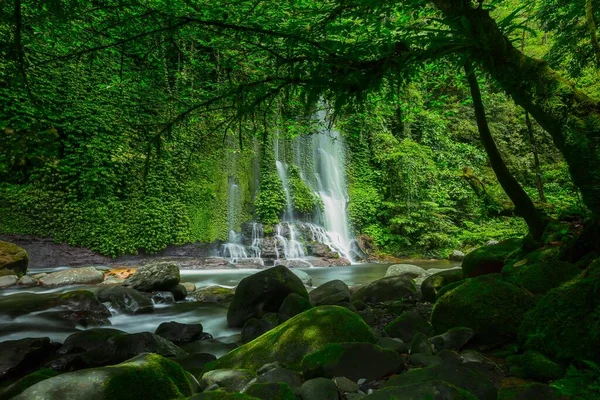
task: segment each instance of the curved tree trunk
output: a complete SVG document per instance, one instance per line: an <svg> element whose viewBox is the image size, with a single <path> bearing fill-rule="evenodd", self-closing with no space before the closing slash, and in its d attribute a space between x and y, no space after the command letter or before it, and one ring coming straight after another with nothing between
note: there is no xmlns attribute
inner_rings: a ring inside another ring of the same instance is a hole
<svg viewBox="0 0 600 400"><path fill-rule="evenodd" d="M596 64L596 68L600 68L600 44L598 39L597 30L597 25L594 18L592 0L586 0L586 21L588 28L590 36L591 43L594 50Z"/></svg>
<svg viewBox="0 0 600 400"><path fill-rule="evenodd" d="M531 114L536 120L552 137L555 144L563 155L569 167L574 182L581 191L584 203L596 216L600 216L600 103L576 89L573 85L550 68L545 62L526 56L514 47L501 31L489 12L480 7L473 8L470 1L460 0L431 0L445 16L449 24L458 29L464 29L468 25L472 37L481 44L474 48L472 54L482 67L487 72L512 96L515 102Z"/></svg>
<svg viewBox="0 0 600 400"><path fill-rule="evenodd" d="M487 122L484 107L478 82L474 72L469 64L466 64L465 71L471 92L473 103L479 134L484 147L496 176L500 184L515 206L515 210L516 214L524 219L528 226L531 233L536 240L541 239L546 223L534 205L531 199L508 169L495 143Z"/></svg>

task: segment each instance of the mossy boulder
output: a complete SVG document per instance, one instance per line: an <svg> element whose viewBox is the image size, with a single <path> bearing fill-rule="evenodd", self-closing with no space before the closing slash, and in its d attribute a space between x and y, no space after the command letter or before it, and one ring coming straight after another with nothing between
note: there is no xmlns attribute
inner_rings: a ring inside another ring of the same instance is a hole
<svg viewBox="0 0 600 400"><path fill-rule="evenodd" d="M463 274L464 278L470 278L488 274L499 273L505 264L505 259L513 252L521 248L522 243L521 239L510 239L499 243L481 247L467 254L462 264Z"/></svg>
<svg viewBox="0 0 600 400"><path fill-rule="evenodd" d="M319 377L332 378L342 376L356 381L362 378L369 380L377 380L389 375L397 373L405 367L401 356L396 352L368 343L333 343L325 346L319 350L304 357L302 361L302 371L305 378L310 379Z"/></svg>
<svg viewBox="0 0 600 400"><path fill-rule="evenodd" d="M137 268L134 274L125 281L123 285L130 287L136 290L144 292L161 291L169 291L180 283L180 276L179 267L175 264L163 262L156 262Z"/></svg>
<svg viewBox="0 0 600 400"><path fill-rule="evenodd" d="M215 390L196 394L187 400L261 400L257 398L244 393L234 393L228 392L221 390Z"/></svg>
<svg viewBox="0 0 600 400"><path fill-rule="evenodd" d="M115 309L123 313L130 314L139 314L152 313L154 310L154 306L152 300L148 297L133 289L119 286L111 286L109 287L103 288L96 292L96 298L103 303L109 303Z"/></svg>
<svg viewBox="0 0 600 400"><path fill-rule="evenodd" d="M300 279L285 266L276 266L249 276L243 279L239 284L237 288L233 299L229 307L227 315L227 322L230 327L242 327L250 318L259 318L266 313L271 312L278 312L284 300L289 294L294 293L308 299L308 293L304 285Z"/></svg>
<svg viewBox="0 0 600 400"><path fill-rule="evenodd" d="M485 275L470 279L448 292L438 299L432 311L431 322L436 332L440 334L445 332L454 327L465 327L473 329L478 339L487 342L494 342L516 337L518 328L526 312L533 308L534 302L531 293L501 278L499 274L491 275Z"/></svg>
<svg viewBox="0 0 600 400"><path fill-rule="evenodd" d="M349 302L350 296L350 291L346 283L340 280L333 280L322 284L310 292L309 296L311 303L317 306L322 305L335 305L342 302Z"/></svg>
<svg viewBox="0 0 600 400"><path fill-rule="evenodd" d="M553 388L545 384L533 382L535 383L527 383L523 385L501 388L498 393L498 400L558 400L557 391Z"/></svg>
<svg viewBox="0 0 600 400"><path fill-rule="evenodd" d="M467 391L450 383L439 380L431 380L431 381L409 384L403 386L387 387L377 391L365 397L364 400L386 400L399 399L422 400L479 400Z"/></svg>
<svg viewBox="0 0 600 400"><path fill-rule="evenodd" d="M24 249L12 243L0 241L0 276L9 275L23 276L27 271L28 263L28 254Z"/></svg>
<svg viewBox="0 0 600 400"><path fill-rule="evenodd" d="M191 294L197 301L205 303L225 303L230 302L233 298L235 293L234 289L224 287L216 285L205 287L198 289Z"/></svg>
<svg viewBox="0 0 600 400"><path fill-rule="evenodd" d="M312 304L307 298L300 295L296 293L290 293L285 299L279 309L279 314L285 317L284 320L286 320L311 308L312 308Z"/></svg>
<svg viewBox="0 0 600 400"><path fill-rule="evenodd" d="M104 273L93 267L83 267L79 268L76 268L58 271L46 275L39 279L39 282L41 286L48 288L71 285L91 285L99 283L104 280Z"/></svg>
<svg viewBox="0 0 600 400"><path fill-rule="evenodd" d="M597 291L600 286L600 259L593 263L583 275L547 292L539 301L532 310L527 313L519 329L519 339L526 349L537 350L557 360L595 360L600 352L600 298Z"/></svg>
<svg viewBox="0 0 600 400"><path fill-rule="evenodd" d="M201 376L200 383L202 388L206 388L215 384L219 387L239 392L243 390L252 379L256 378L256 373L252 371L241 369L217 369L206 372Z"/></svg>
<svg viewBox="0 0 600 400"><path fill-rule="evenodd" d="M371 330L358 315L342 307L336 306L322 306L316 307L299 314L254 340L230 352L214 362L207 365L206 370L221 368L244 368L252 370L257 370L266 363L276 361L293 370L300 370L302 358L330 343L357 342L366 342L375 343L375 338Z"/></svg>
<svg viewBox="0 0 600 400"><path fill-rule="evenodd" d="M552 261L528 263L526 259L509 266L505 266L502 271L503 278L515 284L522 286L531 292L537 294L544 293L551 289L556 287L578 275L581 271L578 267L570 263L552 260Z"/></svg>
<svg viewBox="0 0 600 400"><path fill-rule="evenodd" d="M473 337L475 333L471 328L463 327L455 327L457 328L452 328L446 332L440 335L436 336L430 338L430 341L435 348L436 351L448 350L452 350L457 351L466 345Z"/></svg>
<svg viewBox="0 0 600 400"><path fill-rule="evenodd" d="M526 351L524 354L511 356L507 358L510 374L517 377L525 379L532 379L545 382L559 379L564 376L565 370L559 365L540 353L535 351Z"/></svg>
<svg viewBox="0 0 600 400"><path fill-rule="evenodd" d="M91 329L83 330L72 334L66 338L62 346L59 350L59 354L79 353L94 349L100 346L104 346L109 339L115 336L126 334L126 332L117 329L109 328L93 328Z"/></svg>
<svg viewBox="0 0 600 400"><path fill-rule="evenodd" d="M249 386L245 393L250 396L263 400L296 400L296 396L295 393L290 386L285 383L281 382L275 382L271 383L256 383Z"/></svg>
<svg viewBox="0 0 600 400"><path fill-rule="evenodd" d="M355 293L350 296L353 303L359 301L365 303L380 303L388 301L397 300L416 297L416 287L413 280L404 276L389 276L372 282L367 285L360 288Z"/></svg>
<svg viewBox="0 0 600 400"><path fill-rule="evenodd" d="M28 388L42 381L53 377L58 375L58 372L48 368L44 368L27 375L0 391L0 400L7 400L11 399L21 393Z"/></svg>
<svg viewBox="0 0 600 400"><path fill-rule="evenodd" d="M149 353L141 355L117 365L68 373L44 380L32 386L17 396L14 400L135 400L139 399L152 400L160 400L179 399L191 396L196 388L193 378L176 363L160 356Z"/></svg>
<svg viewBox="0 0 600 400"><path fill-rule="evenodd" d="M451 269L449 270L439 272L428 277L424 280L421 286L421 290L423 298L423 301L434 303L436 301L438 292L441 288L451 283L461 281L463 278L463 273L462 269Z"/></svg>
<svg viewBox="0 0 600 400"><path fill-rule="evenodd" d="M387 334L391 337L398 338L405 342L411 342L417 333L422 333L426 335L432 335L434 331L432 325L415 311L407 311L386 325L384 329Z"/></svg>

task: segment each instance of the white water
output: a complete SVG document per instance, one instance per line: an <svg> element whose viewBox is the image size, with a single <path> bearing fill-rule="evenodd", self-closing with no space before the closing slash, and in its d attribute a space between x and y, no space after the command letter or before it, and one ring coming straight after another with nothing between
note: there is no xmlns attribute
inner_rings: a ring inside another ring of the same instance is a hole
<svg viewBox="0 0 600 400"><path fill-rule="evenodd" d="M223 255L233 263L237 262L240 259L249 258L245 248L241 243L241 236L234 231L237 218L237 212L240 202L239 188L231 178L229 183L228 214L228 243L223 245Z"/></svg>

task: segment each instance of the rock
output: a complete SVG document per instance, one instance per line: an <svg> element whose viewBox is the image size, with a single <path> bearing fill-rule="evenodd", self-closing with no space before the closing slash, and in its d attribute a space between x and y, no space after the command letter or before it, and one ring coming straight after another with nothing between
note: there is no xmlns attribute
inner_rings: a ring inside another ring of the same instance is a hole
<svg viewBox="0 0 600 400"><path fill-rule="evenodd" d="M292 272L297 276L298 276L305 286L311 287L312 285L312 278L310 275L303 271L298 269L293 269Z"/></svg>
<svg viewBox="0 0 600 400"><path fill-rule="evenodd" d="M462 365L470 369L480 373L497 384L505 377L504 371L494 362L481 354L473 350L466 350L461 352L458 358ZM446 350L443 350L437 355L445 359L451 358L452 360L456 360L457 353Z"/></svg>
<svg viewBox="0 0 600 400"><path fill-rule="evenodd" d="M255 373L251 371L242 369L216 369L204 373L200 381L201 386L205 388L215 384L219 387L233 390L238 392L243 390L250 381L256 377Z"/></svg>
<svg viewBox="0 0 600 400"><path fill-rule="evenodd" d="M193 324L184 324L172 321L170 322L161 323L154 333L176 344L189 343L201 339L203 331L203 327L201 323Z"/></svg>
<svg viewBox="0 0 600 400"><path fill-rule="evenodd" d="M267 332L274 328L277 324L272 322L268 319L262 319L252 318L244 323L241 333L241 342L246 343L250 342Z"/></svg>
<svg viewBox="0 0 600 400"><path fill-rule="evenodd" d="M107 286L112 285L122 285L125 281L125 279L114 277L108 276L110 277L106 277L104 281L98 284L99 285Z"/></svg>
<svg viewBox="0 0 600 400"><path fill-rule="evenodd" d="M196 286L194 283L190 282L180 282L181 285L186 289L187 293L191 293L190 294L196 291Z"/></svg>
<svg viewBox="0 0 600 400"><path fill-rule="evenodd" d="M312 353L329 343L354 342L376 342L370 329L359 316L344 308L336 306L323 306L316 307L299 314L266 333L252 342L239 347L207 366L207 370L219 368L245 368L257 371L267 360L271 362L278 361L285 367L295 370L299 370L302 359L305 355Z"/></svg>
<svg viewBox="0 0 600 400"><path fill-rule="evenodd" d="M408 384L398 387L387 387L365 397L364 400L382 400L399 399L422 400L477 400L477 398L465 390L450 383L439 380L432 380L413 384Z"/></svg>
<svg viewBox="0 0 600 400"><path fill-rule="evenodd" d="M42 381L58 375L56 371L46 368L42 369L27 375L10 385L0 390L0 399L5 400L11 399L21 393L28 388Z"/></svg>
<svg viewBox="0 0 600 400"><path fill-rule="evenodd" d="M546 382L556 380L562 378L565 374L565 370L559 365L538 352L534 351L527 351L521 355L510 356L506 360L509 366L509 370L511 375L524 379L533 379L533 380Z"/></svg>
<svg viewBox="0 0 600 400"><path fill-rule="evenodd" d="M286 297L281 306L279 310L279 313L284 315L286 320L311 308L312 308L312 305L308 299L295 293L292 293Z"/></svg>
<svg viewBox="0 0 600 400"><path fill-rule="evenodd" d="M444 360L440 358L440 357L422 353L416 353L410 355L410 360L409 358L410 365L418 367L425 367L442 364Z"/></svg>
<svg viewBox="0 0 600 400"><path fill-rule="evenodd" d="M308 380L302 385L299 392L302 400L338 400L338 392L337 387L335 383L329 379L323 378L317 378Z"/></svg>
<svg viewBox="0 0 600 400"><path fill-rule="evenodd" d="M204 287L199 289L192 293L192 297L194 297L197 301L201 302L210 303L225 303L230 301L233 299L235 291L232 289L220 286L214 285L215 286Z"/></svg>
<svg viewBox="0 0 600 400"><path fill-rule="evenodd" d="M250 385L244 393L247 395L263 400L295 400L297 399L294 391L286 383L280 382L269 382L267 383L255 383Z"/></svg>
<svg viewBox="0 0 600 400"><path fill-rule="evenodd" d="M521 239L508 239L508 240L495 244L482 247L475 250L466 255L462 264L463 273L465 278L501 272L506 259L509 254L521 248L522 243Z"/></svg>
<svg viewBox="0 0 600 400"><path fill-rule="evenodd" d="M301 280L288 269L282 266L277 266L249 276L243 279L238 285L233 299L228 309L227 318L228 327L242 327L251 317L259 318L264 314L268 312L277 312L285 299L290 293L295 293L303 297L308 298L308 294Z"/></svg>
<svg viewBox="0 0 600 400"><path fill-rule="evenodd" d="M187 296L187 290L183 285L179 284L177 284L169 290L173 295L175 300L176 301L180 301L184 300Z"/></svg>
<svg viewBox="0 0 600 400"><path fill-rule="evenodd" d="M130 314L137 314L152 313L154 310L154 306L152 300L134 289L116 286L102 288L96 292L96 298L103 303L110 303L111 307L123 313Z"/></svg>
<svg viewBox="0 0 600 400"><path fill-rule="evenodd" d="M463 280L463 271L460 269L452 269L436 273L427 277L423 282L421 286L421 290L423 297L423 301L434 303L436 302L439 289L451 283Z"/></svg>
<svg viewBox="0 0 600 400"><path fill-rule="evenodd" d="M93 267L84 267L82 268L68 269L48 274L39 280L41 286L48 288L69 285L83 285L96 284L101 282L104 280L104 276L103 272L97 270Z"/></svg>
<svg viewBox="0 0 600 400"><path fill-rule="evenodd" d="M152 300L154 304L171 304L175 303L175 299L173 294L169 291L157 291L159 292L155 292L151 293L151 300Z"/></svg>
<svg viewBox="0 0 600 400"><path fill-rule="evenodd" d="M411 342L417 333L422 333L429 336L433 333L433 328L431 324L414 311L407 311L389 323L384 329L387 334L391 337L400 339L404 342Z"/></svg>
<svg viewBox="0 0 600 400"><path fill-rule="evenodd" d="M347 285L342 280L332 280L321 285L309 293L309 296L311 303L317 306L322 305L335 305L342 302L349 302L350 298L350 291Z"/></svg>
<svg viewBox="0 0 600 400"><path fill-rule="evenodd" d="M38 285L38 281L30 276L26 275L24 275L18 280L17 285L25 287L29 287L36 286Z"/></svg>
<svg viewBox="0 0 600 400"><path fill-rule="evenodd" d="M458 250L453 250L449 257L449 260L454 261L463 261L465 257L465 255L462 251Z"/></svg>
<svg viewBox="0 0 600 400"><path fill-rule="evenodd" d="M176 363L156 354L143 354L120 364L108 367L90 369L68 373L44 380L32 386L15 398L15 400L124 400L133 398L149 400L179 399L191 396L195 389L195 384L188 374Z"/></svg>
<svg viewBox="0 0 600 400"><path fill-rule="evenodd" d="M264 263L262 259L260 258L242 258L244 259L240 259L236 260L234 266L239 269L263 269L264 267Z"/></svg>
<svg viewBox="0 0 600 400"><path fill-rule="evenodd" d="M0 381L6 379L23 376L36 370L46 363L48 359L54 355L60 345L51 342L47 336L42 338L29 338L0 342Z"/></svg>
<svg viewBox="0 0 600 400"><path fill-rule="evenodd" d="M583 271L574 264L552 260L548 260L540 262L527 263L527 260L523 260L526 264L517 263L505 266L502 270L502 276L507 280L517 285L525 288L531 292L537 294L542 294L572 279Z"/></svg>
<svg viewBox="0 0 600 400"><path fill-rule="evenodd" d="M276 260L274 266L284 266L290 269L301 268L309 268L313 267L313 264L305 260L301 260L297 259L290 260L278 259L280 260Z"/></svg>
<svg viewBox="0 0 600 400"><path fill-rule="evenodd" d="M0 241L0 276L7 275L16 275L18 276L23 275L27 272L28 262L28 254L24 249L14 244L8 242Z"/></svg>
<svg viewBox="0 0 600 400"><path fill-rule="evenodd" d="M456 351L462 349L473 337L475 333L471 328L461 327L455 327L457 328L452 328L446 332L440 335L433 337L429 339L432 344L435 348L436 352L444 350L454 350Z"/></svg>
<svg viewBox="0 0 600 400"><path fill-rule="evenodd" d="M202 393L198 393L191 397L186 400L262 400L252 396L250 396L244 393L235 393L227 392L223 390L217 390L211 389L210 391L206 391Z"/></svg>
<svg viewBox="0 0 600 400"><path fill-rule="evenodd" d="M348 259L343 257L325 258L317 258L310 259L310 264L314 267L335 267L350 266L352 262Z"/></svg>
<svg viewBox="0 0 600 400"><path fill-rule="evenodd" d="M385 275L386 277L393 276L402 276L407 277L413 279L424 275L428 275L426 270L418 266L410 264L396 264L390 266L387 270Z"/></svg>
<svg viewBox="0 0 600 400"><path fill-rule="evenodd" d="M532 383L528 383L518 386L501 388L498 393L498 400L558 400L559 398L557 392L554 388L544 384L534 382Z"/></svg>
<svg viewBox="0 0 600 400"><path fill-rule="evenodd" d="M432 381L443 381L454 386L462 389L473 395L473 399L486 400L496 400L497 391L494 383L483 375L477 372L463 366L458 362L451 360L444 360L443 364L434 365L427 367L412 369L391 378L387 382L383 384L383 388L398 387L419 384L430 385Z"/></svg>
<svg viewBox="0 0 600 400"><path fill-rule="evenodd" d="M416 354L433 355L433 351L431 343L428 340L426 336L419 332L415 336L411 344L410 353L411 355Z"/></svg>
<svg viewBox="0 0 600 400"><path fill-rule="evenodd" d="M167 263L154 263L152 264L148 264L138 268L132 276L125 281L124 285L143 292L164 291L168 291L178 284L180 280L180 276L179 269L176 265Z"/></svg>
<svg viewBox="0 0 600 400"><path fill-rule="evenodd" d="M409 278L398 276L390 276L374 281L367 285L362 287L355 293L351 297L352 302L359 301L366 303L375 303L408 298L412 298L416 296L416 288L414 282Z"/></svg>
<svg viewBox="0 0 600 400"><path fill-rule="evenodd" d="M235 269L235 265L231 263L228 259L220 257L206 257L202 262L201 269Z"/></svg>
<svg viewBox="0 0 600 400"><path fill-rule="evenodd" d="M67 337L58 352L62 354L79 353L94 349L97 347L102 346L111 338L115 336L126 334L126 332L117 329L109 328L92 328L74 333Z"/></svg>
<svg viewBox="0 0 600 400"><path fill-rule="evenodd" d="M199 353L173 358L173 361L175 361L194 376L201 376L205 365L211 362L216 360L216 356L212 354L206 353Z"/></svg>
<svg viewBox="0 0 600 400"><path fill-rule="evenodd" d="M534 303L530 293L502 279L499 274L493 274L476 277L468 280L464 283L440 297L434 306L431 317L431 322L436 332L442 333L454 327L467 327L474 330L478 339L488 343L495 343L516 337L517 330L526 312L533 307Z"/></svg>
<svg viewBox="0 0 600 400"><path fill-rule="evenodd" d="M257 379L257 383L272 383L281 382L285 383L293 388L301 387L303 380L299 373L282 367L278 367L269 370L261 374Z"/></svg>
<svg viewBox="0 0 600 400"><path fill-rule="evenodd" d="M332 379L334 380L333 381L336 385L337 386L339 391L343 393L351 393L358 392L360 388L358 384L351 380L345 377L336 377Z"/></svg>
<svg viewBox="0 0 600 400"><path fill-rule="evenodd" d="M19 279L16 275L6 275L4 276L0 276L0 289L7 288L16 285Z"/></svg>
<svg viewBox="0 0 600 400"><path fill-rule="evenodd" d="M306 379L321 377L331 378L339 376L343 376L356 381L361 378L365 378L369 380L377 380L400 371L404 368L404 364L399 354L391 350L384 349L371 343L333 343L325 346L319 350L306 356L302 361L302 372Z"/></svg>
<svg viewBox="0 0 600 400"><path fill-rule="evenodd" d="M399 354L408 353L408 345L401 340L388 337L384 337L377 340L376 344L382 348L394 351Z"/></svg>

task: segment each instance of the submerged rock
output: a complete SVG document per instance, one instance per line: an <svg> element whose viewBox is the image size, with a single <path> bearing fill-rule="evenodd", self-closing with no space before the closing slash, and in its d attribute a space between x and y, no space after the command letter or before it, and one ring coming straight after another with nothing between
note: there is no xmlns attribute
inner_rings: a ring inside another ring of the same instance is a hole
<svg viewBox="0 0 600 400"><path fill-rule="evenodd" d="M96 298L103 303L110 303L111 307L121 312L128 314L137 314L152 313L154 310L154 306L152 300L134 289L117 286L103 288L96 292Z"/></svg>
<svg viewBox="0 0 600 400"><path fill-rule="evenodd" d="M69 269L51 273L46 275L39 280L41 286L50 288L59 286L72 285L96 284L102 282L104 279L104 274L93 267L85 267L81 268Z"/></svg>
<svg viewBox="0 0 600 400"><path fill-rule="evenodd" d="M177 285L180 280L180 274L179 269L176 265L169 263L153 263L138 268L132 276L125 281L124 286L129 286L136 290L144 292L161 291L168 291Z"/></svg>
<svg viewBox="0 0 600 400"><path fill-rule="evenodd" d="M8 242L0 241L0 276L5 275L15 275L19 276L26 273L28 265L28 254L24 249L14 244Z"/></svg>

